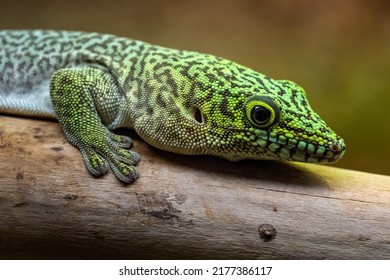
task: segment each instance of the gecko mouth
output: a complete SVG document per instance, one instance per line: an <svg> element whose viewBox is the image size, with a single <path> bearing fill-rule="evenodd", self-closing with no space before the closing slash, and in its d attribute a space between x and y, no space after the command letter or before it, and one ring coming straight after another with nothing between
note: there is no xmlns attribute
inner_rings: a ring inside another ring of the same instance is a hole
<svg viewBox="0 0 390 280"><path fill-rule="evenodd" d="M345 146L342 139L338 139L338 142L325 145L321 145L310 143L303 141L291 141L297 144L293 145L283 145L279 143L271 142L268 147L272 152L272 146L280 145L279 149L274 151L281 159L286 160L304 162L323 164L331 163L336 162L342 157L345 151Z"/></svg>
<svg viewBox="0 0 390 280"><path fill-rule="evenodd" d="M336 162L343 156L345 149L344 141L339 137L331 142L329 140L327 144L321 145L315 142L309 142L302 140L298 140L294 138L289 138L284 135L279 135L274 132L268 133L264 131L261 131L257 133L255 142L252 142L253 145L258 146L268 151L269 157L271 158L276 156L279 159L283 160L304 162L324 164Z"/></svg>
<svg viewBox="0 0 390 280"><path fill-rule="evenodd" d="M281 158L281 159L297 161L304 162L324 164L337 162L343 155L345 151L345 146L337 144L332 144L328 146L315 145L308 143L310 144L306 144L306 148L311 145L314 146L314 150L301 149L297 147L290 147L286 146L280 149L278 154Z"/></svg>

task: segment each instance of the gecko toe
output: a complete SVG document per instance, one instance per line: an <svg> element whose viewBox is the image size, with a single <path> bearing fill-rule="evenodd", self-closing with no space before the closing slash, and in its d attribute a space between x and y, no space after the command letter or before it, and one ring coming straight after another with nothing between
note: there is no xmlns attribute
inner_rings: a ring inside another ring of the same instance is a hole
<svg viewBox="0 0 390 280"><path fill-rule="evenodd" d="M109 164L111 168L115 174L118 179L125 183L131 183L138 178L139 174L138 168L134 167L140 160L138 153L119 147L116 144L110 143L110 147L111 151L110 155L108 158Z"/></svg>
<svg viewBox="0 0 390 280"><path fill-rule="evenodd" d="M113 133L110 132L110 139L115 146L123 148L127 148L127 149L131 147L132 145L132 141L130 137L125 136L121 135L117 135Z"/></svg>
<svg viewBox="0 0 390 280"><path fill-rule="evenodd" d="M132 166L136 165L139 162L140 158L138 154L138 153L125 149L118 147L112 147L113 146L110 147L113 153L114 158L119 161Z"/></svg>
<svg viewBox="0 0 390 280"><path fill-rule="evenodd" d="M93 150L91 149L80 149L81 152L85 163L87 168L91 174L98 177L103 175L107 172L108 168L108 162L100 155Z"/></svg>
<svg viewBox="0 0 390 280"><path fill-rule="evenodd" d="M137 168L133 166L122 163L122 162L117 161L115 162L111 162L110 164L111 168L115 174L118 179L127 184L130 183L134 182L139 176L139 172Z"/></svg>

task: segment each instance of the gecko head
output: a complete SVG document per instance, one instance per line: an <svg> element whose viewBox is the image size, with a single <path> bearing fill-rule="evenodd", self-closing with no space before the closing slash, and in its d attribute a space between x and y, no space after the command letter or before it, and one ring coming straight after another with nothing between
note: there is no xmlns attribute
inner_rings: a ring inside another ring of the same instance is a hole
<svg viewBox="0 0 390 280"><path fill-rule="evenodd" d="M274 88L270 88L267 94L254 94L245 101L243 105L243 129L236 136L244 142L246 146L255 146L265 158L275 159L290 160L302 162L319 163L330 163L338 161L343 155L345 151L345 147L344 140L328 127L324 120L316 113L312 109L307 99L305 92L301 87L294 83L289 81L273 81L269 79L274 84Z"/></svg>
<svg viewBox="0 0 390 280"><path fill-rule="evenodd" d="M203 127L204 132L200 142L206 143L202 149L208 154L212 154L232 160L251 159L276 159L315 163L330 163L335 162L341 158L345 151L344 141L313 111L307 99L305 91L298 85L290 81L274 80L257 72L229 61L220 59L213 63L208 63L209 67L207 71L199 72L195 80L201 85L193 102L189 107L193 117L199 121Z"/></svg>
<svg viewBox="0 0 390 280"><path fill-rule="evenodd" d="M144 110L139 110L134 126L139 135L150 144L161 149L182 154L209 154L235 161L245 159L275 159L317 163L330 163L339 160L345 152L344 141L313 111L302 88L293 82L272 79L248 68L228 60L209 55L183 51L171 51L160 54L161 49L156 49L156 53L144 67L145 81L138 91L145 90Z"/></svg>

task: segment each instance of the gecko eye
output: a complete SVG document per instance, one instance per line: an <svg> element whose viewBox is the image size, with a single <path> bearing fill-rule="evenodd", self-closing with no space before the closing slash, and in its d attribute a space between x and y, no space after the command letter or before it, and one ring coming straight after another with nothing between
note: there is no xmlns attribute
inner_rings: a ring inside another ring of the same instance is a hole
<svg viewBox="0 0 390 280"><path fill-rule="evenodd" d="M265 128L271 126L279 120L280 114L278 106L268 97L258 97L258 96L250 99L246 102L245 107L245 112L246 116L251 123L257 127L261 128Z"/></svg>
<svg viewBox="0 0 390 280"><path fill-rule="evenodd" d="M271 113L268 108L261 106L256 106L252 108L251 113L251 120L257 124L262 125L267 124L270 119Z"/></svg>

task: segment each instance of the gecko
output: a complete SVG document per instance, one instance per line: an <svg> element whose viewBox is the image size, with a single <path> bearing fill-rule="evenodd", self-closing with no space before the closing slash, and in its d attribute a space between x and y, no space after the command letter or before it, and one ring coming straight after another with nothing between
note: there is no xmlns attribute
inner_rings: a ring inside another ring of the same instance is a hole
<svg viewBox="0 0 390 280"><path fill-rule="evenodd" d="M72 31L34 30L1 30L0 35L0 113L54 119L59 122L68 141L80 150L87 169L93 176L102 176L110 168L119 180L125 183L131 183L139 177L138 163L141 157L130 149L132 144L130 137L112 132L118 128L131 128L147 143L161 150L187 155L212 155L235 161L247 159L254 160L282 160L324 164L338 161L345 153L345 143L310 106L304 89L295 83L287 80L277 80L234 62L209 54L167 48L115 35Z"/></svg>

